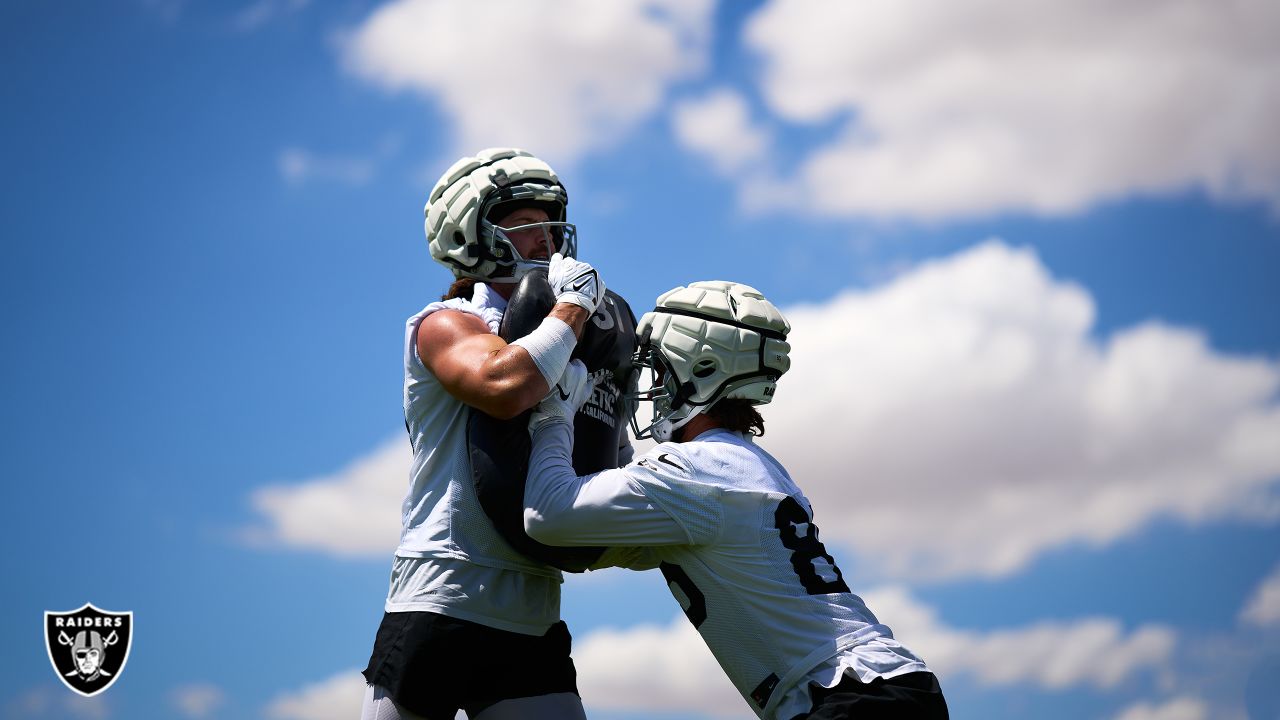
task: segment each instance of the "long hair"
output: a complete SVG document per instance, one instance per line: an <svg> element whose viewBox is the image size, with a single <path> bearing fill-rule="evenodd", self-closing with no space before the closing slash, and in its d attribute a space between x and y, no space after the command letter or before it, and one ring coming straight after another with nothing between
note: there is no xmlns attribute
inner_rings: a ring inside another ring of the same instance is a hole
<svg viewBox="0 0 1280 720"><path fill-rule="evenodd" d="M765 431L764 421L753 403L744 399L722 399L713 404L705 413L721 427L729 430L762 437Z"/></svg>
<svg viewBox="0 0 1280 720"><path fill-rule="evenodd" d="M460 297L468 300L472 298L477 280L470 278L460 278L452 283L446 292L441 298L442 301Z"/></svg>

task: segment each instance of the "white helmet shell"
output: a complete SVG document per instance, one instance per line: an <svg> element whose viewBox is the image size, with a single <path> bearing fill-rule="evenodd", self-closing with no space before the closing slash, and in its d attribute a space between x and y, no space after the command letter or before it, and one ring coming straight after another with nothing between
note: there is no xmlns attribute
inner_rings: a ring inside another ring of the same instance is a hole
<svg viewBox="0 0 1280 720"><path fill-rule="evenodd" d="M785 338L791 327L778 309L753 287L728 281L704 281L673 289L659 296L655 310L644 315L636 328L640 344L635 363L653 370L653 386L636 394L636 399L654 402L653 422L643 430L633 416L633 428L638 437L651 437L667 442L674 431L720 399L737 398L759 405L772 401L778 379L790 368L789 345Z"/></svg>
<svg viewBox="0 0 1280 720"><path fill-rule="evenodd" d="M488 220L494 208L507 203L533 204L546 210L550 221L544 224L553 237L557 251L569 256L576 255L575 228L566 222L567 192L550 166L526 151L514 148L490 148L455 162L441 177L432 190L424 210L426 235L432 258L451 270L457 278L468 277L490 282L516 282L531 267L538 264L522 258L503 232Z"/></svg>

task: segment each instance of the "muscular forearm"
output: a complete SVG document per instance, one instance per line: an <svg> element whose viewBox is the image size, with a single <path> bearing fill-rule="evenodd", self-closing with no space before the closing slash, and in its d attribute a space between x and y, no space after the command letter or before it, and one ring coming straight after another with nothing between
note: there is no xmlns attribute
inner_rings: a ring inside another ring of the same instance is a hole
<svg viewBox="0 0 1280 720"><path fill-rule="evenodd" d="M498 419L510 419L533 407L551 389L542 373L528 353L523 348L513 345L504 345L490 355L463 381L447 387L450 393L467 404Z"/></svg>
<svg viewBox="0 0 1280 720"><path fill-rule="evenodd" d="M494 392L494 397L483 406L469 402L496 417L507 419L533 407L548 391L562 372L571 355L577 339L581 337L589 312L573 304L557 303L544 321L530 334L513 342L495 353L490 364L488 385Z"/></svg>
<svg viewBox="0 0 1280 720"><path fill-rule="evenodd" d="M581 338L585 323L591 314L585 309L570 303L557 303L547 316L559 319L569 326L577 338Z"/></svg>
<svg viewBox="0 0 1280 720"><path fill-rule="evenodd" d="M534 406L548 391L568 362L577 340L574 323L580 333L586 312L574 306L557 307L534 331L508 345L477 318L463 312L445 311L429 315L418 330L418 353L424 364L452 396L496 418L509 419Z"/></svg>

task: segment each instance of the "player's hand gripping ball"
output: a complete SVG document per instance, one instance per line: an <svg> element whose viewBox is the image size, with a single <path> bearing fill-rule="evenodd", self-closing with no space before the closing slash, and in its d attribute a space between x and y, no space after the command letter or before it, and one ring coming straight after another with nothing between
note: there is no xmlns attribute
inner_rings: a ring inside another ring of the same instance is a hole
<svg viewBox="0 0 1280 720"><path fill-rule="evenodd" d="M605 294L605 286L598 273L591 265L571 257L567 257L557 252L551 257L548 272L548 281L556 298L556 303L570 303L586 309L590 313L594 313Z"/></svg>

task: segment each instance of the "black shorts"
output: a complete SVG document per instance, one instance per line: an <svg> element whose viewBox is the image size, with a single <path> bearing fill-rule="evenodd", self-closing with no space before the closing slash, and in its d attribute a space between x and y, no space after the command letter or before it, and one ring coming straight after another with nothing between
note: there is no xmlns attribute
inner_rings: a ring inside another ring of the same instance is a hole
<svg viewBox="0 0 1280 720"><path fill-rule="evenodd" d="M876 678L867 684L850 675L831 688L811 686L812 708L809 713L796 716L793 720L894 720L905 718L916 720L948 720L948 710L936 677L930 672L914 672L887 679Z"/></svg>
<svg viewBox="0 0 1280 720"><path fill-rule="evenodd" d="M541 637L500 630L475 623L426 612L385 613L378 630L369 663L363 674L368 683L383 687L398 705L429 720L452 720L460 708L472 716L501 700L567 692L577 694L576 671L570 656L571 637L564 622L557 622Z"/></svg>

